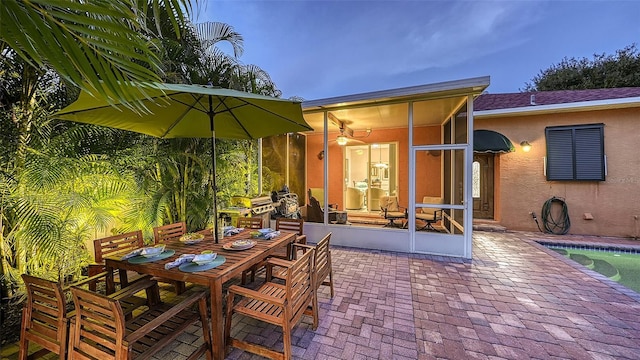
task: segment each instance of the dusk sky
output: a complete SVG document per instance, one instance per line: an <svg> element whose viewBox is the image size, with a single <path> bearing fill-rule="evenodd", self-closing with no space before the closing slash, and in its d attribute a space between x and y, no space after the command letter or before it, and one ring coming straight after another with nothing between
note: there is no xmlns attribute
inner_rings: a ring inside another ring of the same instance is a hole
<svg viewBox="0 0 640 360"><path fill-rule="evenodd" d="M296 96L310 100L483 76L491 76L490 93L519 92L540 71L560 62L564 57L587 58L592 59L594 54L611 54L633 43L640 46L640 1L585 0L439 1L420 0L408 1L230 1L215 0L202 2L194 22L217 21L229 24L244 37L244 53L240 59L243 64L254 64L267 71L285 98ZM222 43L220 48L227 53L231 48Z"/></svg>

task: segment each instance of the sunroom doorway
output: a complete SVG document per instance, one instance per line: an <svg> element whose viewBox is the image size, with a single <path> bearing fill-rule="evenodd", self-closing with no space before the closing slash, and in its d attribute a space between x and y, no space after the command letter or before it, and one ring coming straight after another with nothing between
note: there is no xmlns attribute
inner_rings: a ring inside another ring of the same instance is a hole
<svg viewBox="0 0 640 360"><path fill-rule="evenodd" d="M386 143L376 143L345 146L344 153L345 174L344 185L344 198L345 210L350 213L376 214L380 213L380 199L384 196L396 194L398 185L397 151L398 145L395 141Z"/></svg>

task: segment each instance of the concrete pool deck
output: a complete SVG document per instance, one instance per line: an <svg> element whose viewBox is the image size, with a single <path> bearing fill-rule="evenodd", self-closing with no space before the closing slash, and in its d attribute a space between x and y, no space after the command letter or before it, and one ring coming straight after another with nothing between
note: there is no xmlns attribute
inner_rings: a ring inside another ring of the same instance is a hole
<svg viewBox="0 0 640 360"><path fill-rule="evenodd" d="M584 243L613 243L640 248L640 241L626 239L578 236L558 236L539 233L474 231L473 261L439 256L396 253L335 247L332 252L336 296L330 300L328 288L322 287L319 295L320 325L316 331L311 330L311 321L305 318L294 330L293 349L295 359L640 359L640 295L538 244L536 240ZM234 318L233 331L239 336L281 349L282 342L280 329L249 320ZM162 351L156 359L182 359L196 340L196 336L184 336ZM227 359L262 359L234 349L227 354Z"/></svg>

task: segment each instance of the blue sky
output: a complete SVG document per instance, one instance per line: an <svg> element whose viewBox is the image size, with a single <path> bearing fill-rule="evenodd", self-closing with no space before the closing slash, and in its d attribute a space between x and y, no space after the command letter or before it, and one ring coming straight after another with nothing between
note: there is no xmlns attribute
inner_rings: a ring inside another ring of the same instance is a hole
<svg viewBox="0 0 640 360"><path fill-rule="evenodd" d="M204 0L193 22L217 21L229 24L244 37L244 53L240 59L245 64L255 64L268 72L285 98L296 96L309 100L489 75L492 81L488 91L492 93L518 92L540 71L560 62L564 57L593 58L593 54L611 54L635 42L640 48L640 1L590 0L576 0L446 1L415 0L411 1L294 1ZM221 49L230 53L230 48L222 44Z"/></svg>

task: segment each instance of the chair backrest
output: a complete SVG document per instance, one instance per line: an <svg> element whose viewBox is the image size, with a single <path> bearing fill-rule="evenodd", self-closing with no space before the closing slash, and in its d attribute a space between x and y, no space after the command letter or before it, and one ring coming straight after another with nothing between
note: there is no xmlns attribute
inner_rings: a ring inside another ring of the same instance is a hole
<svg viewBox="0 0 640 360"><path fill-rule="evenodd" d="M304 220L302 219L279 218L276 221L276 230L282 230L294 232L298 235L303 235Z"/></svg>
<svg viewBox="0 0 640 360"><path fill-rule="evenodd" d="M315 260L316 282L316 288L318 288L331 271L332 264L331 263L330 240L332 233L328 233L316 244L315 249Z"/></svg>
<svg viewBox="0 0 640 360"><path fill-rule="evenodd" d="M309 202L312 196L313 197L317 200L320 205L321 208L324 208L324 189L322 188L309 188L308 192Z"/></svg>
<svg viewBox="0 0 640 360"><path fill-rule="evenodd" d="M237 228L254 229L259 229L263 228L262 219L262 217L239 217L237 221Z"/></svg>
<svg viewBox="0 0 640 360"><path fill-rule="evenodd" d="M324 213L323 209L318 201L315 197L311 197L309 201L310 205L307 208L307 221L312 222L324 222Z"/></svg>
<svg viewBox="0 0 640 360"><path fill-rule="evenodd" d="M176 222L178 223L169 224L153 228L155 244L164 243L162 242L180 237L186 233L186 222Z"/></svg>
<svg viewBox="0 0 640 360"><path fill-rule="evenodd" d="M364 205L364 192L357 188L353 187L347 187L345 197L346 195L345 202L345 209L361 209Z"/></svg>
<svg viewBox="0 0 640 360"><path fill-rule="evenodd" d="M315 290L315 285L314 262L315 250L310 249L297 259L286 271L286 291L287 305L289 308L290 319L285 319L292 324L296 324L303 314L307 307L310 303Z"/></svg>
<svg viewBox="0 0 640 360"><path fill-rule="evenodd" d="M141 230L120 234L100 239L94 240L94 248L95 262L99 264L104 263L104 258L112 254L120 252L128 252L143 247L144 243L142 232Z"/></svg>
<svg viewBox="0 0 640 360"><path fill-rule="evenodd" d="M371 187L369 190L368 200L370 211L379 211L381 210L380 201L381 197L385 195L386 191L384 189Z"/></svg>
<svg viewBox="0 0 640 360"><path fill-rule="evenodd" d="M35 342L44 348L65 358L66 347L67 343L67 317L65 296L62 287L58 283L24 274L22 276L26 289L27 299L24 305L21 332L21 347L20 352L25 354L28 350L28 342Z"/></svg>
<svg viewBox="0 0 640 360"><path fill-rule="evenodd" d="M72 286L71 290L75 306L76 316L72 319L69 343L69 359L128 359L128 350L124 340L126 334L124 313L118 300L78 288Z"/></svg>
<svg viewBox="0 0 640 360"><path fill-rule="evenodd" d="M442 197L438 197L424 196L423 199L423 203L428 204L443 204L443 199ZM435 208L421 208L421 213L426 214L434 215L441 209Z"/></svg>
<svg viewBox="0 0 640 360"><path fill-rule="evenodd" d="M381 209L385 209L392 212L400 210L397 196L382 196L380 200L380 205Z"/></svg>

